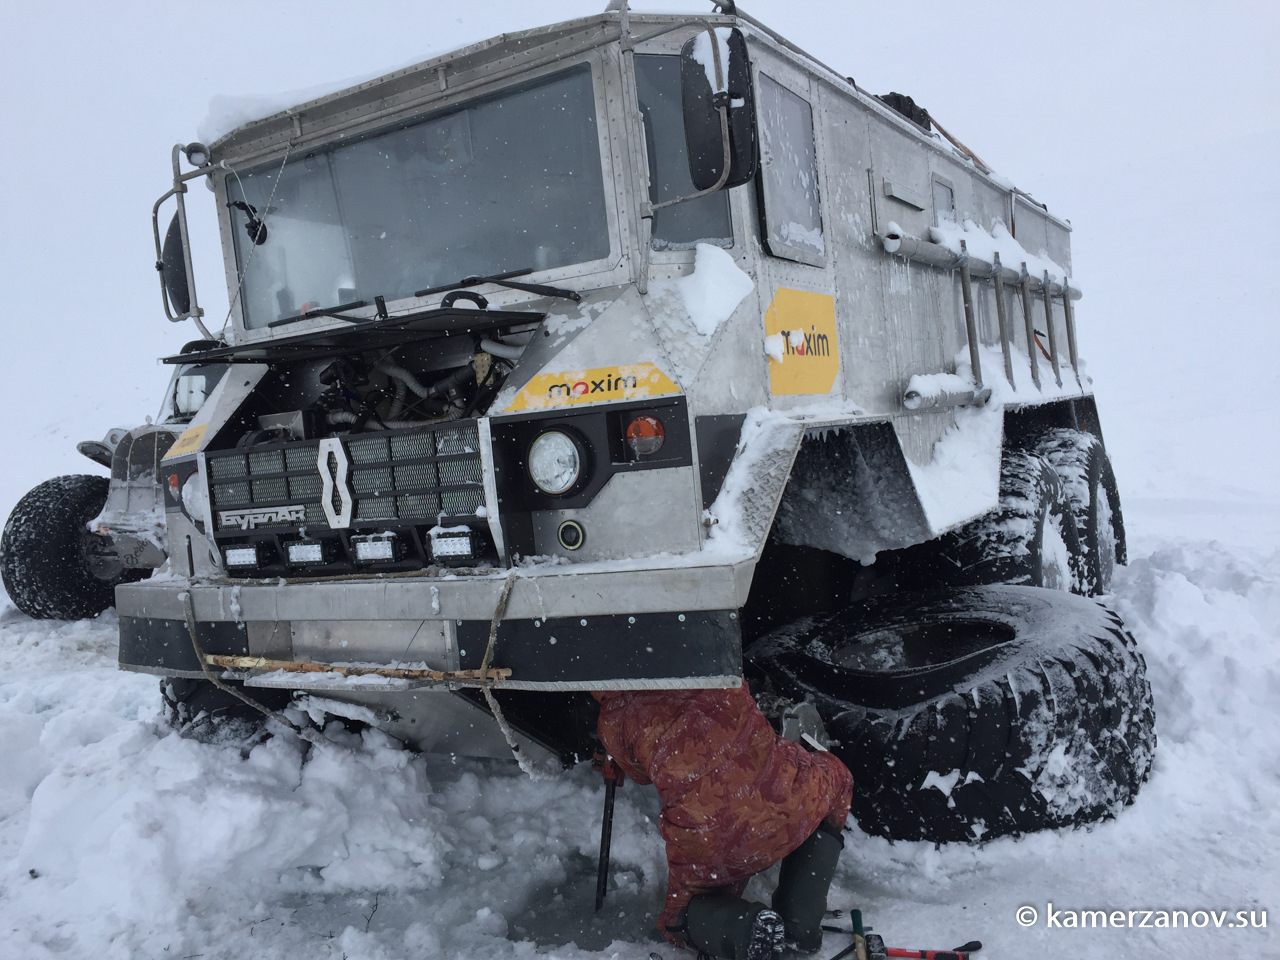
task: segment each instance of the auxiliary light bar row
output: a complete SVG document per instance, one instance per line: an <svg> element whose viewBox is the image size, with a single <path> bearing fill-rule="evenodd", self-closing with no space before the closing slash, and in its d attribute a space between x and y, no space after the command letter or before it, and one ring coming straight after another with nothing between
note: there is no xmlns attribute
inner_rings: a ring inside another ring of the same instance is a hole
<svg viewBox="0 0 1280 960"><path fill-rule="evenodd" d="M354 537L351 541L358 563L396 562L404 556L403 541L393 533ZM452 561L472 559L476 554L475 536L468 530L441 532L430 534L430 550L433 560ZM317 566L332 562L334 558L331 541L295 541L285 544L287 563L296 566ZM241 570L268 565L271 561L271 545L266 542L226 548L224 553L227 568Z"/></svg>

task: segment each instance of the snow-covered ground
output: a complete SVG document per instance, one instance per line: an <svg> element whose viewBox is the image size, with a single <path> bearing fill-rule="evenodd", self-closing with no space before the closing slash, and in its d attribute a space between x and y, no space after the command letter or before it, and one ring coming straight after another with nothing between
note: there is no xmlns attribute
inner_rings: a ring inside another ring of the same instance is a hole
<svg viewBox="0 0 1280 960"><path fill-rule="evenodd" d="M156 680L115 670L115 617L77 623L33 623L6 604L0 617L0 951L3 958L383 958L674 957L678 952L648 937L665 882L663 853L653 822L659 807L652 789L627 785L619 794L613 845L615 887L599 917L591 909L603 787L588 769L534 782L509 763L414 756L376 733L360 738L331 729L332 745L306 748L284 735L249 750L181 739L160 723ZM891 945L946 948L977 937L991 960L1044 956L1083 958L1186 956L1258 958L1280 953L1280 762L1273 739L1280 713L1280 508L1233 512L1230 502L1208 498L1200 504L1138 499L1128 508L1133 552L1112 599L1145 651L1158 709L1159 748L1152 779L1117 820L1095 826L967 847L889 842L852 833L830 902L859 909ZM1125 922L1153 924L1147 929L1047 928L1049 903L1064 923L1072 910L1125 911ZM1203 928L1158 929L1162 911L1182 910ZM1038 923L1023 928L1015 916L1024 905L1037 909ZM832 933L822 955L834 954L846 939Z"/></svg>

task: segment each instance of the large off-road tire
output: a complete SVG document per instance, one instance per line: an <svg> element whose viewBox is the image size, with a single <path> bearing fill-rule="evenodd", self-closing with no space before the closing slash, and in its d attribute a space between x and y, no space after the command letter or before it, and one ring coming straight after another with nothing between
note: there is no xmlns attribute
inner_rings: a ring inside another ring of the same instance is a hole
<svg viewBox="0 0 1280 960"><path fill-rule="evenodd" d="M1083 592L1084 556L1072 507L1053 467L1040 456L1020 451L1008 451L1002 463L998 509L941 538L945 582L955 585L1006 583Z"/></svg>
<svg viewBox="0 0 1280 960"><path fill-rule="evenodd" d="M999 585L877 598L857 603L835 614L796 622L763 638L748 650L748 658L782 696L813 701L836 743L831 749L848 765L856 781L852 812L864 831L896 840L971 841L1090 822L1113 815L1133 799L1148 775L1155 746L1154 711L1143 658L1117 616L1097 602L1058 591Z"/></svg>
<svg viewBox="0 0 1280 960"><path fill-rule="evenodd" d="M183 737L204 741L248 738L257 735L265 726L267 719L261 712L206 680L185 678L163 678L160 683L164 720ZM290 691L264 688L245 691L240 681L224 681L229 685L270 710L277 711L287 706L292 698Z"/></svg>
<svg viewBox="0 0 1280 960"><path fill-rule="evenodd" d="M107 478L89 475L69 475L48 480L32 489L13 508L0 539L0 576L11 601L31 618L71 620L93 617L114 604L114 589L118 584L139 580L151 571L124 568L110 556L107 542L89 532L86 524L103 511L109 484Z"/></svg>
<svg viewBox="0 0 1280 960"><path fill-rule="evenodd" d="M1059 429L1046 434L1036 446L1034 453L1047 461L1054 470L1076 521L1082 555L1080 591L1092 597L1110 592L1114 567L1126 561L1124 528L1117 485L1111 465L1099 437L1079 430Z"/></svg>

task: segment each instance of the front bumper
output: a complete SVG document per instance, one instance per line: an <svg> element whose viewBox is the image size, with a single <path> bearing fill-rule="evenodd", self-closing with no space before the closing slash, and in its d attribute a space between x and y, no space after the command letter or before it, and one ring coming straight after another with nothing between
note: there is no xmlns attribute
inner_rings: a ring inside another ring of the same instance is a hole
<svg viewBox="0 0 1280 960"><path fill-rule="evenodd" d="M203 652L324 663L397 665L411 663L448 671L480 668L507 574L440 577L407 576L313 582L256 581L187 583L183 580L145 581L117 588L120 633L119 662L123 669L173 676L202 676L186 624L188 590ZM685 557L667 564L625 562L561 565L518 571L495 642L490 666L512 670L502 688L553 691L670 687L737 686L741 675L741 636L737 610L745 603L754 564L749 561L691 565Z"/></svg>

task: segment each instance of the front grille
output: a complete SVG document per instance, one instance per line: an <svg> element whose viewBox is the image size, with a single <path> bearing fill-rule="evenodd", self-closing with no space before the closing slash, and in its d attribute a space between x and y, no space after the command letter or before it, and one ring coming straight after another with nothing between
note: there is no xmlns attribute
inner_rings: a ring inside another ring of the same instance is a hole
<svg viewBox="0 0 1280 960"><path fill-rule="evenodd" d="M346 489L337 486L338 466L332 453L326 457L335 516L342 513L344 496L352 504L352 527L366 521L455 522L475 517L484 503L478 429L474 422L456 422L438 426L345 438L341 444L348 462ZM243 519L222 520L222 512L301 506L308 526L330 527L322 503L325 481L319 469L320 441L294 441L250 450L209 452L206 457L214 517L218 531L245 531ZM296 520L253 519L251 529L270 530L300 526Z"/></svg>

